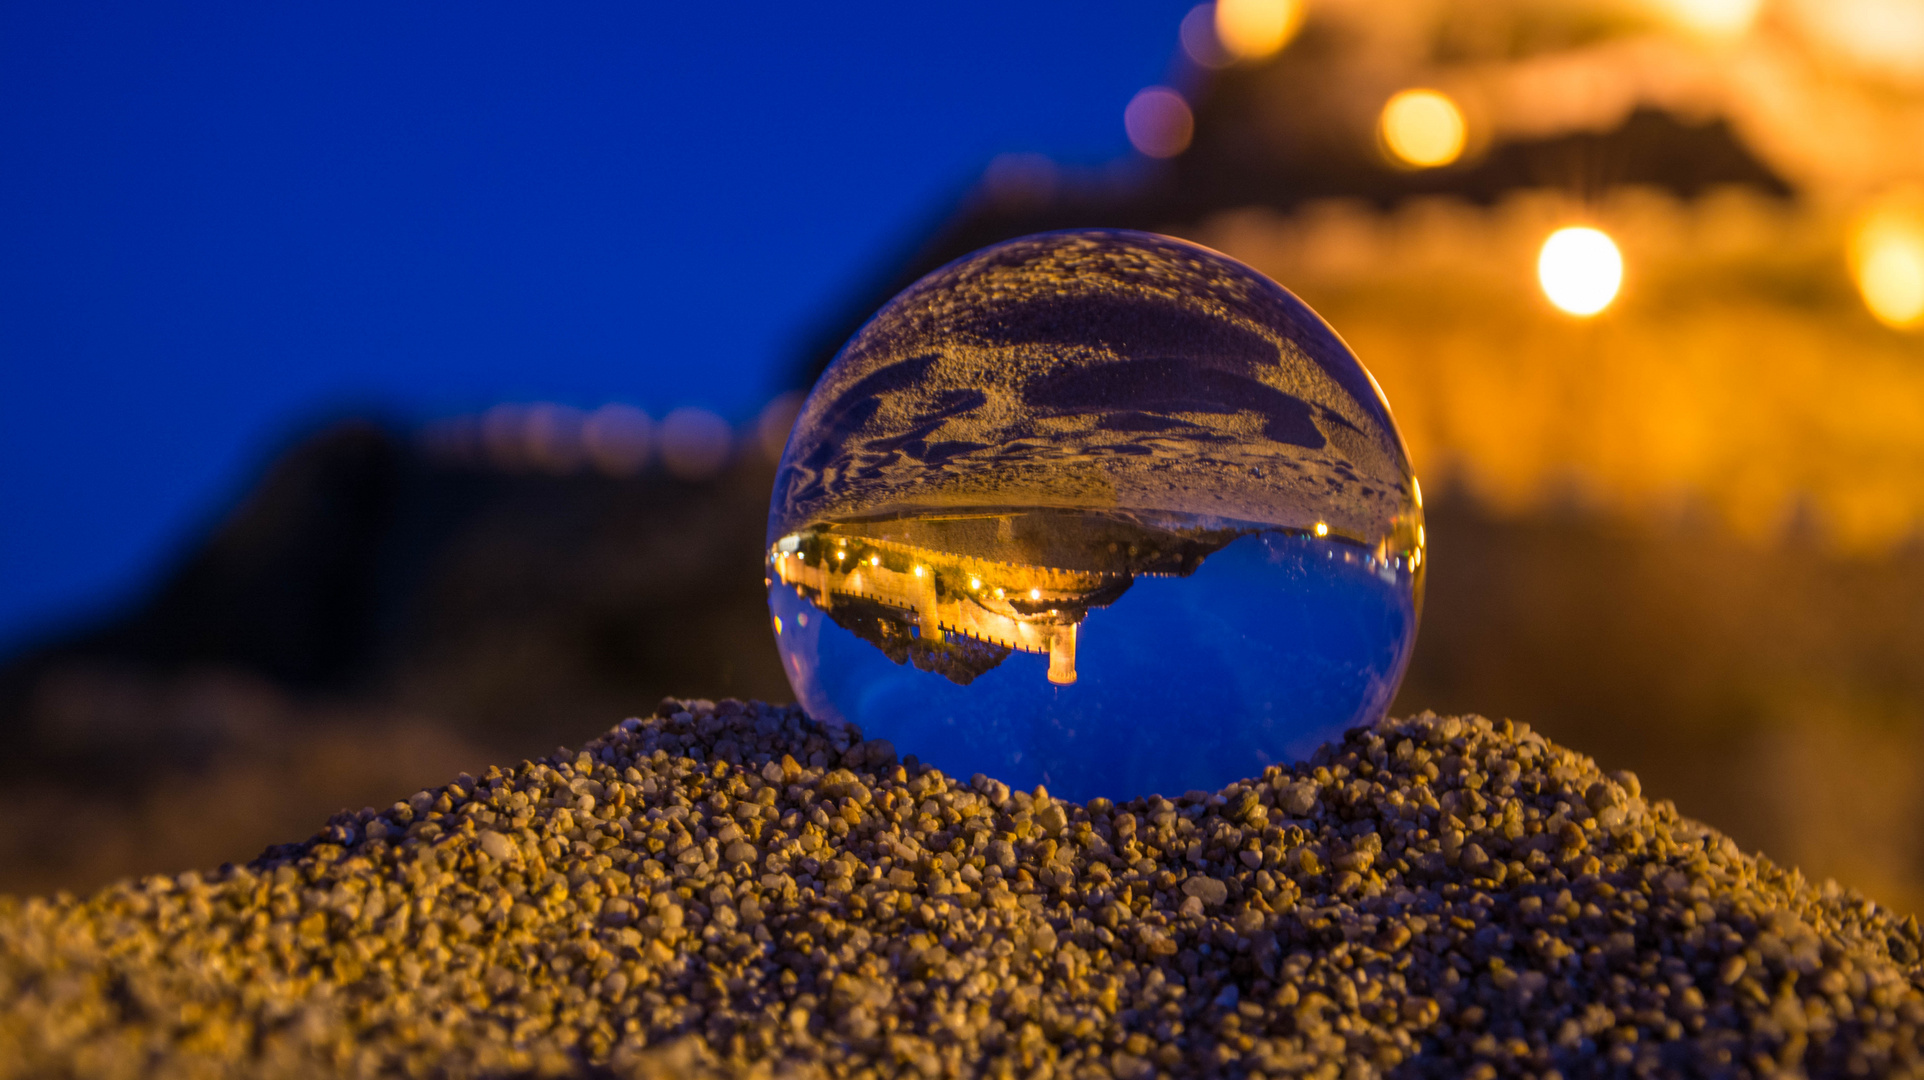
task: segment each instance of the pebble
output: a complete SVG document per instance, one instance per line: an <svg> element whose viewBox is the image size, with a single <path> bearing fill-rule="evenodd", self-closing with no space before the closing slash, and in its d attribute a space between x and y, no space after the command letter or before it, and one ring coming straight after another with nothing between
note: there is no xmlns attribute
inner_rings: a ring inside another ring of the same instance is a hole
<svg viewBox="0 0 1924 1080"><path fill-rule="evenodd" d="M1354 730L1307 761L1209 793L1074 805L978 776L959 782L846 728L818 727L797 710L744 702L671 701L582 748L417 793L384 809L338 814L311 840L273 848L247 866L123 882L88 897L0 898L0 1077L713 1076L1122 1078L1195 1076L1924 1076L1924 983L1919 926L1834 883L1813 884L1644 795L1638 783L1507 721L1426 715Z"/></svg>

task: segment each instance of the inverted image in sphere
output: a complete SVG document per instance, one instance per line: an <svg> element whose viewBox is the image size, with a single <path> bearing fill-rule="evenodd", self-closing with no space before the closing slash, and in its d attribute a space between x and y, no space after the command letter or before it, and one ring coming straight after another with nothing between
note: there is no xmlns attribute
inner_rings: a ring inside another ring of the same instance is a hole
<svg viewBox="0 0 1924 1080"><path fill-rule="evenodd" d="M1344 728L1382 715L1406 666L1420 608L1424 556L1420 496L1403 444L1376 383L1326 323L1276 283L1219 253L1167 237L1121 230L1041 234L993 246L930 274L890 302L844 347L807 399L778 469L768 528L771 616L785 668L801 702L817 719L852 722L955 775L976 773L1077 798L1205 789L1306 754Z"/></svg>

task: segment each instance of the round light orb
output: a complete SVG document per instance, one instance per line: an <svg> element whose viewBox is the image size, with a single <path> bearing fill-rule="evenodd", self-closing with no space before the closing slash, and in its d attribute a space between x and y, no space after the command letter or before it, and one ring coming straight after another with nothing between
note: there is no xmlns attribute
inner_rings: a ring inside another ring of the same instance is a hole
<svg viewBox="0 0 1924 1080"><path fill-rule="evenodd" d="M781 661L800 702L818 721L847 722L957 776L983 775L1079 800L1210 789L1308 755L1321 743L1384 714L1402 676L1416 633L1425 563L1421 504L1406 451L1378 386L1329 326L1285 289L1224 255L1172 238L1119 230L1038 234L990 247L930 274L886 305L841 351L806 399L778 469L769 518L766 580Z"/></svg>
<svg viewBox="0 0 1924 1080"><path fill-rule="evenodd" d="M1304 13L1303 0L1216 0L1214 7L1214 29L1217 40L1224 51L1235 60L1258 61L1274 55L1289 43L1301 25Z"/></svg>
<svg viewBox="0 0 1924 1080"><path fill-rule="evenodd" d="M1184 52L1192 62L1201 67L1214 70L1224 68L1235 62L1236 57L1227 51L1216 28L1216 4L1204 2L1192 8L1180 22L1178 36Z"/></svg>
<svg viewBox="0 0 1924 1080"><path fill-rule="evenodd" d="M1911 329L1924 325L1924 198L1907 191L1885 201L1857 224L1850 238L1849 257L1852 274L1866 307L1877 320L1895 329Z"/></svg>
<svg viewBox="0 0 1924 1080"><path fill-rule="evenodd" d="M1151 86L1139 91L1125 108L1124 119L1126 133L1132 145L1140 152L1152 158L1170 158L1181 154L1190 144L1194 130L1194 114L1180 93L1167 87Z"/></svg>
<svg viewBox="0 0 1924 1080"><path fill-rule="evenodd" d="M1454 162L1461 156L1467 141L1467 125L1463 114L1452 99L1439 91L1428 89L1409 89L1395 94L1385 105L1380 116L1379 130L1384 146L1395 160L1404 165L1419 168L1439 167Z"/></svg>
<svg viewBox="0 0 1924 1080"><path fill-rule="evenodd" d="M1913 237L1885 237L1868 246L1857 268L1857 278L1861 293L1870 311L1881 321L1895 328L1910 328L1924 321L1924 243Z"/></svg>
<svg viewBox="0 0 1924 1080"><path fill-rule="evenodd" d="M1537 264L1538 278L1545 295L1556 307L1569 314L1586 317L1599 313L1613 301L1621 286L1624 269L1622 256L1614 241L1602 231L1588 227L1566 227L1553 232L1542 245Z"/></svg>

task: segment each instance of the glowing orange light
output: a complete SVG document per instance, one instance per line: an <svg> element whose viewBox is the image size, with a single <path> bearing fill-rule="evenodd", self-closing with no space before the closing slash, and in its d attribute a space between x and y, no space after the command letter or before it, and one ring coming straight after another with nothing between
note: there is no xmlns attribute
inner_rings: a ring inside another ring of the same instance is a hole
<svg viewBox="0 0 1924 1080"><path fill-rule="evenodd" d="M1314 527L1314 534L1319 537L1324 537L1328 535L1329 529L1328 524L1321 522L1317 522Z"/></svg>
<svg viewBox="0 0 1924 1080"><path fill-rule="evenodd" d="M1687 28L1704 34L1721 37L1736 37L1747 31L1755 19L1761 5L1761 0L1664 0L1664 5L1675 20Z"/></svg>
<svg viewBox="0 0 1924 1080"><path fill-rule="evenodd" d="M1170 158L1178 155L1188 148L1194 132L1194 117L1187 103L1179 93L1167 87L1152 86L1139 91L1127 105L1124 115L1125 129L1132 145L1143 154L1156 158Z"/></svg>
<svg viewBox="0 0 1924 1080"><path fill-rule="evenodd" d="M1450 97L1434 89L1409 89L1397 93L1384 105L1379 121L1379 130L1385 147L1395 159L1409 166L1426 168L1446 165L1460 158L1467 141L1467 125L1462 112Z"/></svg>
<svg viewBox="0 0 1924 1080"><path fill-rule="evenodd" d="M1030 598L1033 600L1039 600L1040 596L1040 592L1039 588L1032 588L1030 591Z"/></svg>
<svg viewBox="0 0 1924 1080"><path fill-rule="evenodd" d="M1799 18L1822 40L1857 63L1909 80L1924 75L1924 6L1913 0L1808 0L1794 6Z"/></svg>
<svg viewBox="0 0 1924 1080"><path fill-rule="evenodd" d="M1225 51L1238 60L1250 61L1264 59L1277 53L1289 42L1301 25L1303 14L1303 0L1217 0L1214 25L1216 37Z"/></svg>
<svg viewBox="0 0 1924 1080"><path fill-rule="evenodd" d="M1587 227L1568 227L1553 232L1542 246L1538 261L1539 282L1548 299L1558 308L1573 315L1586 316L1597 314L1612 302L1620 289L1624 270L1622 257L1614 241L1602 231Z"/></svg>
<svg viewBox="0 0 1924 1080"><path fill-rule="evenodd" d="M1907 190L1885 198L1857 223L1849 240L1849 259L1852 273L1866 307L1880 321L1893 328L1910 329L1924 324L1924 194Z"/></svg>

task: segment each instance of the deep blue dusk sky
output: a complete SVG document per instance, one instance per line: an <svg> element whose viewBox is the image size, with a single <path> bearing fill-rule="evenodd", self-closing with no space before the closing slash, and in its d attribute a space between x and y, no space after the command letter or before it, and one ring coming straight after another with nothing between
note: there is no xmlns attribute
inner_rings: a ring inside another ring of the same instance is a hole
<svg viewBox="0 0 1924 1080"><path fill-rule="evenodd" d="M800 341L945 213L998 152L1036 152L1095 166L1128 155L1121 111L1135 90L1168 77L1186 2L990 0L967 4L168 4L20 3L0 2L0 650L130 598L235 500L272 450L316 419L354 409L414 420L511 400L631 401L655 412L690 403L746 420L776 388Z"/></svg>

